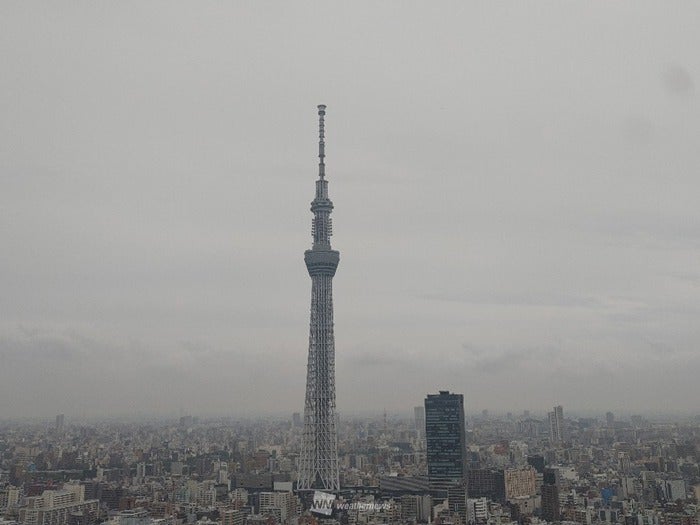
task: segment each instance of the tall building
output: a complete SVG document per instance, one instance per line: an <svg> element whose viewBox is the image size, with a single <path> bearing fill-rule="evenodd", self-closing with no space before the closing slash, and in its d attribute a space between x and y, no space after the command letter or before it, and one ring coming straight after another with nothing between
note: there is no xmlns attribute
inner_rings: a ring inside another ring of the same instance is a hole
<svg viewBox="0 0 700 525"><path fill-rule="evenodd" d="M561 517L559 497L559 492L557 482L557 471L548 467L543 474L543 484L541 490L542 518L549 522L561 521Z"/></svg>
<svg viewBox="0 0 700 525"><path fill-rule="evenodd" d="M400 497L401 509L401 519L408 522L417 523L430 523L432 507L432 499L428 494L416 495L407 494Z"/></svg>
<svg viewBox="0 0 700 525"><path fill-rule="evenodd" d="M488 502L487 498L484 497L480 498L471 498L467 500L468 514L468 523L482 524L487 522L488 518Z"/></svg>
<svg viewBox="0 0 700 525"><path fill-rule="evenodd" d="M415 427L417 431L419 436L423 435L425 431L425 408L422 406L414 407Z"/></svg>
<svg viewBox="0 0 700 525"><path fill-rule="evenodd" d="M467 472L467 484L470 497L475 498L485 497L497 501L503 501L505 497L505 488L504 471L499 469L478 469L470 468Z"/></svg>
<svg viewBox="0 0 700 525"><path fill-rule="evenodd" d="M685 500L687 496L685 480L681 479L675 479L671 480L665 480L660 482L660 484L662 499L668 502L674 502L678 500Z"/></svg>
<svg viewBox="0 0 700 525"><path fill-rule="evenodd" d="M527 463L531 466L536 469L536 471L540 473L544 473L545 467L545 461L544 456L540 455L527 455Z"/></svg>
<svg viewBox="0 0 700 525"><path fill-rule="evenodd" d="M338 491L340 487L337 447L335 387L335 354L333 322L332 282L339 262L339 252L331 248L332 223L330 215L334 206L328 195L328 183L325 179L325 154L324 129L325 105L319 105L319 177L316 183L315 197L311 204L313 215L312 228L313 246L305 252L305 261L312 283L309 344L303 433L298 476L298 490L320 489L328 491Z"/></svg>
<svg viewBox="0 0 700 525"><path fill-rule="evenodd" d="M295 501L292 492L259 492L259 513L265 515L274 515L278 523L285 523L295 514Z"/></svg>
<svg viewBox="0 0 700 525"><path fill-rule="evenodd" d="M461 520L461 523L466 524L468 519L468 507L467 502L468 500L466 486L466 480L461 480L463 481L456 482L449 486L448 491L448 509L452 512L460 516Z"/></svg>
<svg viewBox="0 0 700 525"><path fill-rule="evenodd" d="M234 509L224 509L220 511L221 525L244 525L246 516L242 510Z"/></svg>
<svg viewBox="0 0 700 525"><path fill-rule="evenodd" d="M144 462L138 462L136 466L136 478L141 481L146 477L146 463Z"/></svg>
<svg viewBox="0 0 700 525"><path fill-rule="evenodd" d="M519 469L515 468L511 469L505 469L504 474L504 480L505 496L506 500L512 500L518 498L532 496L536 494L536 471L533 467Z"/></svg>
<svg viewBox="0 0 700 525"><path fill-rule="evenodd" d="M425 420L428 473L431 489L446 489L456 483L464 483L466 476L466 444L463 394L452 394L447 391L440 391L437 395L428 395L425 400Z"/></svg>
<svg viewBox="0 0 700 525"><path fill-rule="evenodd" d="M64 427L64 421L65 417L64 414L57 414L55 420L55 428L58 432L62 432Z"/></svg>
<svg viewBox="0 0 700 525"><path fill-rule="evenodd" d="M553 411L548 413L550 432L550 440L552 444L561 443L564 439L563 407L561 405L554 407Z"/></svg>
<svg viewBox="0 0 700 525"><path fill-rule="evenodd" d="M606 411L606 426L609 428L613 428L615 423L615 417L613 412L608 411L607 413Z"/></svg>
<svg viewBox="0 0 700 525"><path fill-rule="evenodd" d="M10 486L6 486L0 490L0 511L4 511L10 508L15 507L19 503L20 497L20 489L16 487Z"/></svg>

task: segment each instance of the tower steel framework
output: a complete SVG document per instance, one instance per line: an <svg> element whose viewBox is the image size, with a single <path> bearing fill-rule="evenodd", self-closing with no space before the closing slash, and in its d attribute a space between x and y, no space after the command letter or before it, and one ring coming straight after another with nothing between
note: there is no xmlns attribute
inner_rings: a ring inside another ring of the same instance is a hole
<svg viewBox="0 0 700 525"><path fill-rule="evenodd" d="M312 283L309 344L304 417L304 425L297 486L298 491L317 489L337 492L340 488L337 447L335 381L335 353L332 290L332 280L339 262L339 252L331 248L330 239L332 232L331 213L334 205L328 196L328 183L325 179L325 153L324 130L325 105L318 105L319 125L319 171L314 199L311 203L313 244L311 249L305 251L304 258Z"/></svg>

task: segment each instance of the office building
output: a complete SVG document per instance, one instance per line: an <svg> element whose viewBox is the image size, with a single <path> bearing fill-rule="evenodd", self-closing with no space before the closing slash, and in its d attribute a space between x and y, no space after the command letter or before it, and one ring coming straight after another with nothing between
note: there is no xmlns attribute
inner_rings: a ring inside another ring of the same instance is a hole
<svg viewBox="0 0 700 525"><path fill-rule="evenodd" d="M543 474L543 483L541 490L542 518L547 521L552 522L561 520L558 483L557 482L558 474L555 469L547 468Z"/></svg>
<svg viewBox="0 0 700 525"><path fill-rule="evenodd" d="M436 395L428 395L425 400L425 409L428 475L431 486L445 482L451 483L465 479L466 467L466 444L463 399L462 394L452 394L448 391L441 391Z"/></svg>
<svg viewBox="0 0 700 525"><path fill-rule="evenodd" d="M425 400L425 418L428 476L431 489L446 489L450 486L464 482L466 478L466 444L463 395L459 394L452 394L448 391L440 391L437 395L428 395Z"/></svg>

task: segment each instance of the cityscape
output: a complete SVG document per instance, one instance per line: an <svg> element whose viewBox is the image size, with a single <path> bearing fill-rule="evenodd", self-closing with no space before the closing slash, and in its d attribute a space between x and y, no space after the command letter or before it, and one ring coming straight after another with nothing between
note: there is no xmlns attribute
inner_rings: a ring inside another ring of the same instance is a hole
<svg viewBox="0 0 700 525"><path fill-rule="evenodd" d="M443 391L427 395L424 404L403 415L337 418L340 491L335 491L331 516L308 510L312 507L297 488L305 425L300 412L286 419L262 418L255 420L200 419L192 415L164 421L75 423L62 414L50 423L6 423L1 427L2 481L0 504L3 525L32 524L82 525L107 522L112 525L187 524L289 524L296 523L403 524L421 523L468 524L558 523L648 525L696 525L700 484L698 449L700 419L655 421L636 415L621 419L611 412L595 417L570 417L563 406L552 407L548 412L494 415L486 411L464 418L463 395Z"/></svg>
<svg viewBox="0 0 700 525"><path fill-rule="evenodd" d="M613 3L514 5L301 5L173 4L9 5L0 5L0 34L5 34L8 94L0 93L10 125L0 129L0 174L7 190L0 198L3 294L0 304L0 525L700 525L700 368L697 147L700 125L694 78L695 7L673 12Z"/></svg>

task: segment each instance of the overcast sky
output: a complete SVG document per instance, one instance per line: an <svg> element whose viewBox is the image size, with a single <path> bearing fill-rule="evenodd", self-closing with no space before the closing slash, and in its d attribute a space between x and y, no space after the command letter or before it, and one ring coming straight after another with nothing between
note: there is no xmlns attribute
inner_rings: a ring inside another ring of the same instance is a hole
<svg viewBox="0 0 700 525"><path fill-rule="evenodd" d="M700 106L699 2L598 1L504 2L1 2L0 12L0 417L140 413L248 414L302 411L311 292L302 252L311 246L309 208L316 176L317 104L327 104L327 174L335 207L333 244L342 257L334 282L338 406L341 413L406 411L440 388L464 393L466 411L545 411L557 403L572 411L700 411Z"/></svg>

